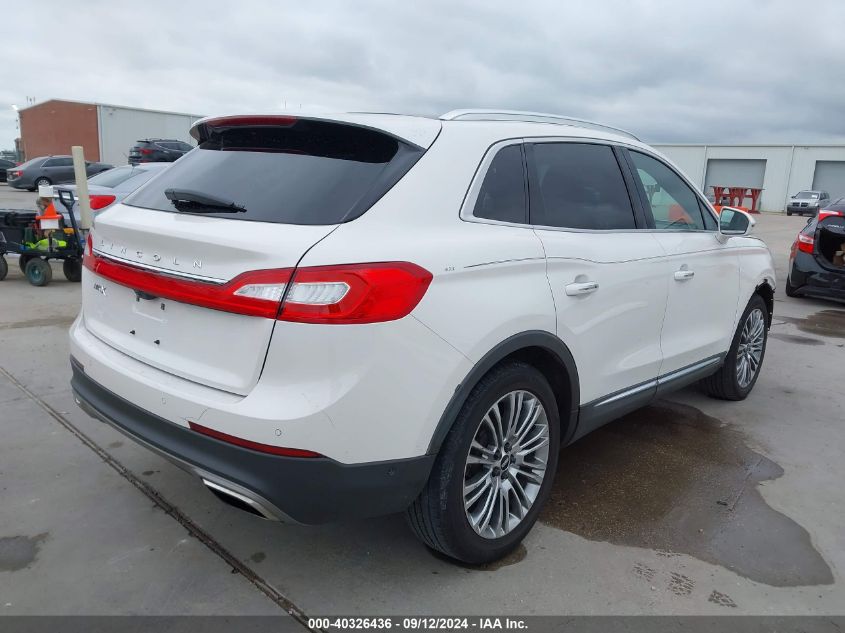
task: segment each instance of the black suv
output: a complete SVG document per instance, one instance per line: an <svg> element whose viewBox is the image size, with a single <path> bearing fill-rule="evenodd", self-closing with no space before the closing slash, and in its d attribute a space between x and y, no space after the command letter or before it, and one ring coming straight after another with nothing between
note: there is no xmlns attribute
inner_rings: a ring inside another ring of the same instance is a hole
<svg viewBox="0 0 845 633"><path fill-rule="evenodd" d="M191 145L185 142L173 139L144 139L137 141L135 145L130 149L128 160L129 164L134 165L139 163L158 162L173 162L194 148Z"/></svg>

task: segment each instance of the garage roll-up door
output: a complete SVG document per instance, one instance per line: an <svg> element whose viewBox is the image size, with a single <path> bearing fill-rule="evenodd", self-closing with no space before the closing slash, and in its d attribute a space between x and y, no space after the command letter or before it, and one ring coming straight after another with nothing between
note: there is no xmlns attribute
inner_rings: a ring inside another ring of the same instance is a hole
<svg viewBox="0 0 845 633"><path fill-rule="evenodd" d="M845 196L845 161L816 161L816 164L812 188L815 190L821 190L829 192L832 200Z"/></svg>
<svg viewBox="0 0 845 633"><path fill-rule="evenodd" d="M705 194L711 198L713 193L710 185L758 188L763 188L766 165L766 160L750 159L708 159L705 181Z"/></svg>

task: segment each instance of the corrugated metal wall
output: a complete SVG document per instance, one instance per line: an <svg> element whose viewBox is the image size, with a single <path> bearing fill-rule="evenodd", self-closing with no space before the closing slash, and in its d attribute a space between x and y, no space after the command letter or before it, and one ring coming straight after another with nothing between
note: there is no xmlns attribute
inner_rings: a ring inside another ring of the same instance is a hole
<svg viewBox="0 0 845 633"><path fill-rule="evenodd" d="M127 163L129 149L138 140L148 138L164 138L180 140L195 144L189 133L190 127L200 116L142 110L104 105L99 105L98 110L98 118L101 160L116 165L122 165Z"/></svg>
<svg viewBox="0 0 845 633"><path fill-rule="evenodd" d="M743 172L742 166L765 163L762 183L763 191L759 205L762 211L783 211L790 196L801 190L812 189L817 172L820 168L828 191L845 191L845 182L839 183L839 174L845 175L845 145L722 145L674 144L668 145L654 144L655 148L667 156L696 184L708 195L712 196L712 190L705 189L705 184L751 186L751 182L722 183L706 182L708 170L714 168L720 170L720 179L730 177L730 171L725 172L723 168L732 164L738 167L735 180L745 179L753 174ZM759 170L754 176L759 183Z"/></svg>

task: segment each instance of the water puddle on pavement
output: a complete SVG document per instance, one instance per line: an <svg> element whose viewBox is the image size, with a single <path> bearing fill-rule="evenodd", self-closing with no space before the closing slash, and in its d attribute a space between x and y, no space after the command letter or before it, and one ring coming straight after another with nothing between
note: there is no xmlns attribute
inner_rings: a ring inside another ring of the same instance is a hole
<svg viewBox="0 0 845 633"><path fill-rule="evenodd" d="M824 341L815 338L798 335L775 332L769 332L769 338L773 338L779 340L803 345L816 346L825 345Z"/></svg>
<svg viewBox="0 0 845 633"><path fill-rule="evenodd" d="M766 505L757 484L780 477L784 472L777 464L748 447L740 433L693 407L661 401L605 426L562 451L555 485L539 521L591 540L652 549L670 556L679 552L724 567L752 580L775 586L830 584L834 581L829 566L813 546L806 530L787 516Z"/></svg>
<svg viewBox="0 0 845 633"><path fill-rule="evenodd" d="M845 310L825 309L803 318L783 316L778 315L777 319L793 324L800 330L807 333L829 337L840 338L845 338Z"/></svg>
<svg viewBox="0 0 845 633"><path fill-rule="evenodd" d="M32 537L24 536L0 537L0 572L11 572L20 570L25 568L35 561L42 542L47 538L48 533L43 533Z"/></svg>

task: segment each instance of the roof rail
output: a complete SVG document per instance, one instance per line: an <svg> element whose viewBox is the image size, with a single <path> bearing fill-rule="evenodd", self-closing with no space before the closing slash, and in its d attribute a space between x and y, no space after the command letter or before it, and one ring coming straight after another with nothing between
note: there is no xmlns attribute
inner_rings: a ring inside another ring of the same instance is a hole
<svg viewBox="0 0 845 633"><path fill-rule="evenodd" d="M440 116L440 120L508 121L535 122L562 125L567 125L591 129L612 131L639 141L640 139L630 132L619 128L582 119L554 114L513 110L471 109L458 109L446 113Z"/></svg>

